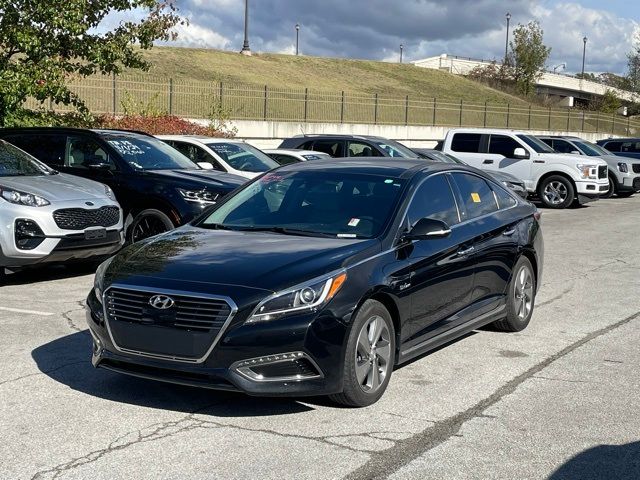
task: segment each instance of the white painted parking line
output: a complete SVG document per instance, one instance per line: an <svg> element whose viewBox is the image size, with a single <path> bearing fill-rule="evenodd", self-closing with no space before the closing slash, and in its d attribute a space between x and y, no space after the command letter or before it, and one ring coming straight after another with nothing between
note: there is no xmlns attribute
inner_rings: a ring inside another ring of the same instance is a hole
<svg viewBox="0 0 640 480"><path fill-rule="evenodd" d="M17 313L31 314L33 315L48 316L55 315L55 313L42 311L30 310L19 309L7 307L0 307L0 311L5 311Z"/></svg>

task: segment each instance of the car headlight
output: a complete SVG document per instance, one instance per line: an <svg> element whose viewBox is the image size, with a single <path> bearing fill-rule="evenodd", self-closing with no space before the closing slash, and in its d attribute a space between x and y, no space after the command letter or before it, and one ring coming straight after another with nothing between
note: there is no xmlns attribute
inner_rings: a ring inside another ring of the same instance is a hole
<svg viewBox="0 0 640 480"><path fill-rule="evenodd" d="M109 186L105 185L104 184L105 194L109 199L116 201L115 195L113 191Z"/></svg>
<svg viewBox="0 0 640 480"><path fill-rule="evenodd" d="M191 202L205 204L215 204L219 194L203 190L198 191L182 189L178 188L177 190L186 202Z"/></svg>
<svg viewBox="0 0 640 480"><path fill-rule="evenodd" d="M48 200L40 196L28 192L24 192L1 186L0 187L0 197L9 202L15 204L27 206L40 207L51 204Z"/></svg>
<svg viewBox="0 0 640 480"><path fill-rule="evenodd" d="M627 163L621 162L617 164L618 168L619 171L623 173L628 173L629 171Z"/></svg>
<svg viewBox="0 0 640 480"><path fill-rule="evenodd" d="M94 279L94 293L98 301L102 304L102 296L104 289L104 275L108 267L115 257L111 257L102 263L97 267Z"/></svg>
<svg viewBox="0 0 640 480"><path fill-rule="evenodd" d="M593 165L579 164L575 166L579 170L581 178L585 179L590 178L597 179L597 166Z"/></svg>
<svg viewBox="0 0 640 480"><path fill-rule="evenodd" d="M309 311L314 311L327 303L333 298L347 279L347 275L344 271L340 273L322 277L274 294L260 303L246 322L249 323L273 320L291 314Z"/></svg>

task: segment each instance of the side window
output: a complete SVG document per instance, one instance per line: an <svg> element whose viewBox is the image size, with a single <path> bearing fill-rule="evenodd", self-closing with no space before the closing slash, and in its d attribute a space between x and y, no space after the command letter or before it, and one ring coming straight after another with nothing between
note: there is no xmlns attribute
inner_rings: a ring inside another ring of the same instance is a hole
<svg viewBox="0 0 640 480"><path fill-rule="evenodd" d="M510 195L504 189L497 186L493 186L493 190L495 194L496 198L498 202L499 209L504 209L509 208L516 205L516 200Z"/></svg>
<svg viewBox="0 0 640 480"><path fill-rule="evenodd" d="M603 147L612 152L620 152L621 150L621 142L617 141L613 141L615 142L607 142Z"/></svg>
<svg viewBox="0 0 640 480"><path fill-rule="evenodd" d="M554 139L553 142L553 147L557 152L564 153L570 153L573 151L579 150L568 142L563 140Z"/></svg>
<svg viewBox="0 0 640 480"><path fill-rule="evenodd" d="M359 142L349 142L348 155L350 157L364 157L381 156L377 149L368 144Z"/></svg>
<svg viewBox="0 0 640 480"><path fill-rule="evenodd" d="M411 227L415 225L417 221L423 218L430 218L443 221L449 225L453 225L459 223L458 212L453 193L446 176L441 174L427 179L418 187L407 212L407 216Z"/></svg>
<svg viewBox="0 0 640 480"><path fill-rule="evenodd" d="M623 142L620 149L621 152L634 153L639 153L640 151L640 143L638 142Z"/></svg>
<svg viewBox="0 0 640 480"><path fill-rule="evenodd" d="M297 163L301 160L299 160L295 157L283 154L271 154L270 157L272 158L281 165L288 165L290 164Z"/></svg>
<svg viewBox="0 0 640 480"><path fill-rule="evenodd" d="M489 143L489 153L501 155L507 158L513 157L514 150L517 148L523 148L522 145L512 138L508 136L502 135L491 135Z"/></svg>
<svg viewBox="0 0 640 480"><path fill-rule="evenodd" d="M101 168L112 170L116 170L116 165L102 146L95 140L91 138L82 136L69 136L68 138L64 165L71 168L84 169L99 166L105 166Z"/></svg>
<svg viewBox="0 0 640 480"><path fill-rule="evenodd" d="M321 152L326 153L333 157L345 157L344 148L344 142L341 140L318 140L314 143L313 150Z"/></svg>
<svg viewBox="0 0 640 480"><path fill-rule="evenodd" d="M452 150L457 152L480 153L481 134L469 133L471 134L463 133L455 133L452 140L451 147Z"/></svg>
<svg viewBox="0 0 640 480"><path fill-rule="evenodd" d="M66 135L42 134L36 134L10 135L3 138L17 147L25 151L46 164L52 167L60 167L64 166L64 162L66 143Z"/></svg>
<svg viewBox="0 0 640 480"><path fill-rule="evenodd" d="M177 149L181 153L195 163L203 162L207 162L212 164L215 170L221 171L225 171L225 170L214 157L203 149L195 145L185 142L175 141L171 141L170 145Z"/></svg>
<svg viewBox="0 0 640 480"><path fill-rule="evenodd" d="M309 140L296 147L293 147L293 148L305 150L312 150L314 140Z"/></svg>
<svg viewBox="0 0 640 480"><path fill-rule="evenodd" d="M498 207L493 192L485 180L475 175L463 173L454 173L452 175L460 192L466 212L466 219L471 219L494 212L498 209Z"/></svg>

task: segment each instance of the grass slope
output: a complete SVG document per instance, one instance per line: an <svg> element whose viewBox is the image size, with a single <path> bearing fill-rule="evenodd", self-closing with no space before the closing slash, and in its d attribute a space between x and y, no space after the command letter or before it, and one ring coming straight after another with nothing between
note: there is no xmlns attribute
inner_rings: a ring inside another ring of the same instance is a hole
<svg viewBox="0 0 640 480"><path fill-rule="evenodd" d="M143 54L154 65L149 73L186 80L230 82L282 88L308 88L313 91L364 93L396 97L431 98L435 97L442 100L481 104L485 102L504 104L509 103L514 106L525 106L529 104L517 97L500 92L464 78L441 71L419 68L412 65L372 61L271 54L258 54L248 57L236 53L216 50L168 47L155 47Z"/></svg>

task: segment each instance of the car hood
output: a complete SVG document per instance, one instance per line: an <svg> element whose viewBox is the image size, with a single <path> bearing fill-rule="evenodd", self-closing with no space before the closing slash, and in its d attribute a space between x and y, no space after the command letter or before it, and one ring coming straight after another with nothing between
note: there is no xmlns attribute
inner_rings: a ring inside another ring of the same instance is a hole
<svg viewBox="0 0 640 480"><path fill-rule="evenodd" d="M247 180L240 176L227 173L201 169L176 169L174 170L149 170L146 172L152 174L177 180L188 180L211 185L220 188L224 188L232 190L244 184Z"/></svg>
<svg viewBox="0 0 640 480"><path fill-rule="evenodd" d="M105 278L105 286L111 283L124 283L136 285L149 284L148 277L165 279L173 286L194 282L243 287L274 292L352 264L381 251L378 239L351 239L297 236L265 232L210 230L190 226L186 226L131 246L116 256L109 266ZM213 286L210 293L218 293Z"/></svg>
<svg viewBox="0 0 640 480"><path fill-rule="evenodd" d="M609 166L617 169L618 163L638 163L638 159L635 159L627 157L627 160L613 154L608 155L602 155L598 157L587 157L590 158L598 158L604 160Z"/></svg>
<svg viewBox="0 0 640 480"><path fill-rule="evenodd" d="M50 202L61 201L83 200L96 199L107 200L108 198L105 193L105 187L103 184L77 176L61 173L52 175L26 176L0 177L0 186L2 186L37 195L49 200Z"/></svg>
<svg viewBox="0 0 640 480"><path fill-rule="evenodd" d="M549 153L540 154L542 158L565 164L573 165L580 164L587 164L606 165L607 163L599 157L590 157L581 155L573 154Z"/></svg>

